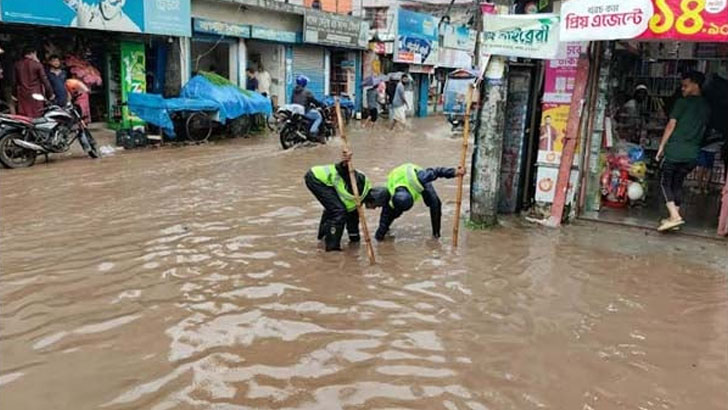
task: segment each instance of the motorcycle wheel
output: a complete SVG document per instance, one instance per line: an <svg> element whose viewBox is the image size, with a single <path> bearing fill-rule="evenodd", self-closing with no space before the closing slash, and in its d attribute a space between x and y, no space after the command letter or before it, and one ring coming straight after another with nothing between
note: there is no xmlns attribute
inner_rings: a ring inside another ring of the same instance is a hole
<svg viewBox="0 0 728 410"><path fill-rule="evenodd" d="M296 130L292 127L284 127L280 132L280 141L283 149L286 150L298 144L298 137L296 134Z"/></svg>
<svg viewBox="0 0 728 410"><path fill-rule="evenodd" d="M11 132L0 136L0 162L6 167L11 169L29 167L34 165L37 155L38 154L34 151L14 145L13 140L17 138L22 139L21 133Z"/></svg>
<svg viewBox="0 0 728 410"><path fill-rule="evenodd" d="M86 153L90 158L96 159L101 157L96 141L88 130L89 129L84 129L79 139L82 147Z"/></svg>

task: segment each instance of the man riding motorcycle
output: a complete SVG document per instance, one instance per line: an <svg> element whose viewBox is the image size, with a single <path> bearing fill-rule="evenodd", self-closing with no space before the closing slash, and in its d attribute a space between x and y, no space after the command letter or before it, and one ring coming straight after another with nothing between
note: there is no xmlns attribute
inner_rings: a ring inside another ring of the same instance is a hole
<svg viewBox="0 0 728 410"><path fill-rule="evenodd" d="M306 88L309 81L308 77L299 74L296 79L296 85L293 92L292 103L303 106L305 110L305 117L311 120L312 124L309 131L312 136L317 136L319 132L319 128L323 120L323 118L318 110L310 108L312 105L316 107L323 107L323 104L317 100L311 91Z"/></svg>

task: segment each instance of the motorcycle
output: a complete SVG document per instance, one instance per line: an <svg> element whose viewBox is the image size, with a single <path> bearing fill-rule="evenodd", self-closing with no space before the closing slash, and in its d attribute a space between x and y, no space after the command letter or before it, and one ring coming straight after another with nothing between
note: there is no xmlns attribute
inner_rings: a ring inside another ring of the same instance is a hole
<svg viewBox="0 0 728 410"><path fill-rule="evenodd" d="M337 98L339 99L343 122L348 126L352 117L353 117L355 109L355 104L347 94L342 94L337 97L328 95L323 98L322 102L327 108L335 106L335 102ZM335 117L335 110L334 112L334 119Z"/></svg>
<svg viewBox="0 0 728 410"><path fill-rule="evenodd" d="M279 133L280 141L283 149L288 149L294 146L308 142L324 144L334 135L335 131L334 121L335 115L335 107L312 107L311 110L318 110L322 117L322 122L319 128L319 132L318 136L313 136L309 131L313 121L305 116L305 111L303 106L292 104L279 108L279 118L284 118L284 122Z"/></svg>
<svg viewBox="0 0 728 410"><path fill-rule="evenodd" d="M462 130L464 126L465 121L464 114L448 114L447 119L451 126L451 131L456 132ZM470 127L471 131L475 129L476 121L477 104L473 103L471 106L470 123Z"/></svg>
<svg viewBox="0 0 728 410"><path fill-rule="evenodd" d="M65 108L52 104L41 94L32 94L35 100L45 102L42 116L38 118L30 118L25 116L0 114L0 163L9 168L31 167L35 162L36 158L39 154L62 153L68 151L73 143L78 140L81 146L88 156L92 158L99 158L100 154L95 140L88 129L83 119L80 107L75 104L75 97Z"/></svg>

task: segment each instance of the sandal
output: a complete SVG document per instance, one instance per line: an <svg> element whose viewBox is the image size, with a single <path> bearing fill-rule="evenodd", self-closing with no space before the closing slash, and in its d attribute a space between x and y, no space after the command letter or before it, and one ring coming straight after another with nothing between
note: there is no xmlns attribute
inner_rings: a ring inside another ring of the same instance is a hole
<svg viewBox="0 0 728 410"><path fill-rule="evenodd" d="M664 221L658 228L658 232L662 232L675 229L684 224L686 222L682 219L676 221L668 220Z"/></svg>
<svg viewBox="0 0 728 410"><path fill-rule="evenodd" d="M660 224L661 225L663 225L669 222L671 220L668 218L663 218L665 219L661 219ZM681 226L677 226L670 229L672 231L677 231L681 230Z"/></svg>

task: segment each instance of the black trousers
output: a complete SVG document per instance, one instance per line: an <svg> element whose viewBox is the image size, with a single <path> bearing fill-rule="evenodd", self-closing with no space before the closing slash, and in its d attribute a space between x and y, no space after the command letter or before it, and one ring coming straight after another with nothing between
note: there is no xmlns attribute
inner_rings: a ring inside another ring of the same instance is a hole
<svg viewBox="0 0 728 410"><path fill-rule="evenodd" d="M674 202L677 207L681 206L683 195L683 187L684 181L687 176L694 168L696 164L694 161L690 162L672 162L665 159L661 165L660 180L661 191L666 202Z"/></svg>
<svg viewBox="0 0 728 410"><path fill-rule="evenodd" d="M319 226L318 236L318 240L325 239L325 247L327 251L341 250L341 240L344 228L345 226L350 240L357 243L360 239L359 230L359 220L357 211L347 212L346 208L339 198L334 188L326 185L317 180L311 171L308 171L304 178L306 186L321 204L324 208Z"/></svg>

